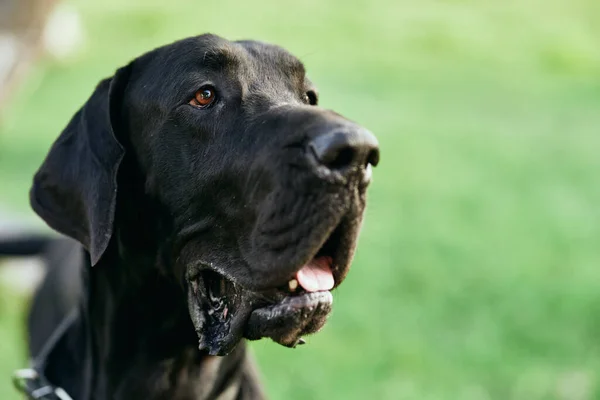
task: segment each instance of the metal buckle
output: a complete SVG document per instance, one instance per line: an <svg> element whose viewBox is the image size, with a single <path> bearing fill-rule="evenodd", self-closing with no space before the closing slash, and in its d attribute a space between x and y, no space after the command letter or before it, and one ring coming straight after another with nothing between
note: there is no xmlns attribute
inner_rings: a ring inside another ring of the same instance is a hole
<svg viewBox="0 0 600 400"><path fill-rule="evenodd" d="M62 388L53 386L45 381L35 369L29 368L15 371L13 375L13 382L17 390L29 396L30 399L35 400L44 400L46 397L54 395L59 400L74 400Z"/></svg>

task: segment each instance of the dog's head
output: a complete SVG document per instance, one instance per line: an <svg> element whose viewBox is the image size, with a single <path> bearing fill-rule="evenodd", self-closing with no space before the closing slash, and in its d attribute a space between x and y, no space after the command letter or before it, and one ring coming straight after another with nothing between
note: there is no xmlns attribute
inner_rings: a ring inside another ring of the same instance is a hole
<svg viewBox="0 0 600 400"><path fill-rule="evenodd" d="M269 337L281 344L294 347L303 336L321 329L331 309L332 297L330 291L341 283L349 270L365 206L365 192L379 158L377 141L370 132L337 114L319 107L317 90L307 78L302 63L280 47L252 41L231 42L212 35L202 35L159 48L136 59L100 85L57 140L35 178L31 194L32 207L51 227L80 241L90 253L92 265L103 257L120 222L138 228L140 238L152 237L154 241L140 241L140 250L153 255L161 269L182 282L190 314L200 340L200 347L212 354L226 354L243 337L250 339ZM126 214L118 207L131 196ZM135 212L135 205L155 212Z"/></svg>

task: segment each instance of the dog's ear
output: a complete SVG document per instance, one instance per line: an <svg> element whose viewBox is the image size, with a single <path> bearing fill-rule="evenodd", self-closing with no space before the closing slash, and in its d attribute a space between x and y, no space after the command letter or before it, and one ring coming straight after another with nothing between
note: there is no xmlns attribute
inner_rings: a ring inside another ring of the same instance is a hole
<svg viewBox="0 0 600 400"><path fill-rule="evenodd" d="M131 65L118 70L113 77L102 81L82 108L77 112L51 148L42 165L36 174L30 192L30 200L32 208L50 227L81 242L90 254L92 266L97 263L105 251L112 237L117 195L117 177L119 166L124 155L124 148L118 140L125 125L121 120L123 98L125 89L129 80Z"/></svg>

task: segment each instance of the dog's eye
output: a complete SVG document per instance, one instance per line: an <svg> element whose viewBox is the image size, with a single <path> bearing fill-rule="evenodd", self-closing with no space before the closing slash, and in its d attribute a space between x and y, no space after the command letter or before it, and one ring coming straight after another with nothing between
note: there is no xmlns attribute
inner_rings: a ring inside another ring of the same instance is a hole
<svg viewBox="0 0 600 400"><path fill-rule="evenodd" d="M215 89L211 86L204 86L198 90L195 94L194 99L190 100L189 104L201 108L205 108L211 105L214 101L216 96L215 93Z"/></svg>
<svg viewBox="0 0 600 400"><path fill-rule="evenodd" d="M317 105L318 101L318 99L316 94L314 91L310 90L311 91L306 92L303 97L305 102L306 103L310 105Z"/></svg>

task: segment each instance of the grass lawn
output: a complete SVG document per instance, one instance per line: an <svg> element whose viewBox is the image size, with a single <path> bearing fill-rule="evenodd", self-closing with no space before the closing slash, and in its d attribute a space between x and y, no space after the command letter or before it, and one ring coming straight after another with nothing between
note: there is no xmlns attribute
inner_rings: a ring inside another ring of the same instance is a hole
<svg viewBox="0 0 600 400"><path fill-rule="evenodd" d="M88 41L82 53L68 62L46 60L40 63L11 104L0 132L0 203L28 216L26 195L32 175L52 141L100 79L141 52L181 37L209 31L231 38L254 38L279 43L301 57L320 89L322 103L361 123L379 135L383 160L375 172L364 230L352 273L335 295L335 309L328 325L305 346L292 351L263 340L253 345L272 399L415 399L423 400L550 399L579 400L600 398L600 3L596 0L417 1L332 1L192 2L188 0L82 1L68 2L82 12ZM0 399L18 399L10 389L8 371L22 363L20 300L3 292L0 298Z"/></svg>

